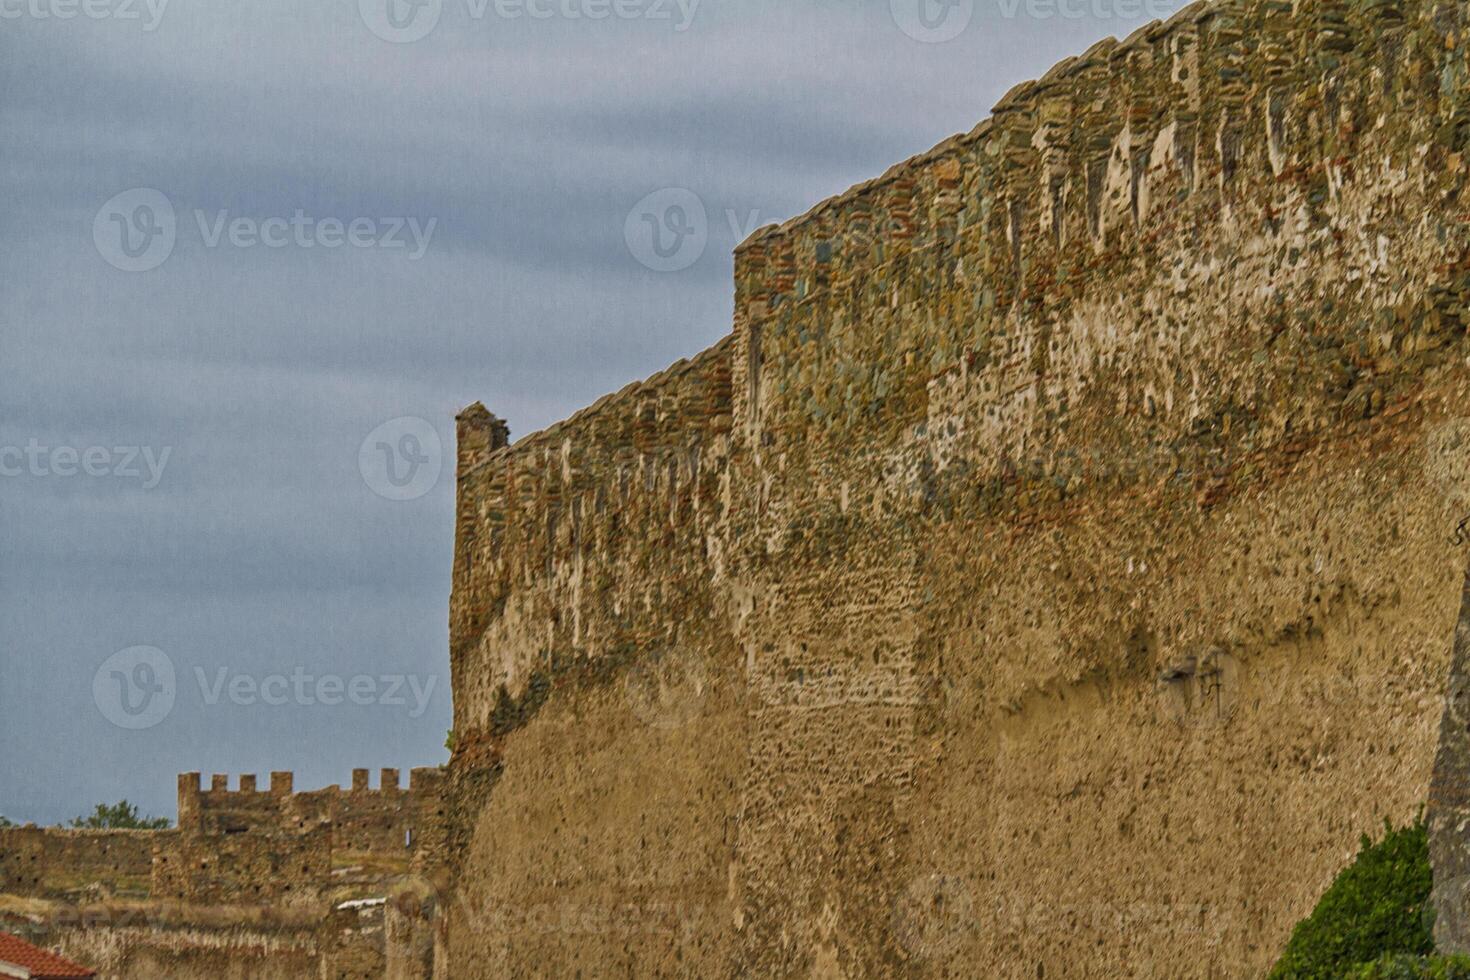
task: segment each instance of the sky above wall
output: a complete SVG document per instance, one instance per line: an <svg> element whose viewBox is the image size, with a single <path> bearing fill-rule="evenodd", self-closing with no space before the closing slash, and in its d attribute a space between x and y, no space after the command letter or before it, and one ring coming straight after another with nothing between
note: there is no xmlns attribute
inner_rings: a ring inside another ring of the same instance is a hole
<svg viewBox="0 0 1470 980"><path fill-rule="evenodd" d="M447 618L453 526L454 414L477 399L508 421L516 439L716 341L731 328L733 246L757 226L785 219L980 121L1004 91L1107 35L1120 37L1176 8L1156 0L235 0L0 0L0 816L51 824L121 797L172 817L177 773L295 771L299 789L348 782L351 767L439 765L451 718Z"/></svg>

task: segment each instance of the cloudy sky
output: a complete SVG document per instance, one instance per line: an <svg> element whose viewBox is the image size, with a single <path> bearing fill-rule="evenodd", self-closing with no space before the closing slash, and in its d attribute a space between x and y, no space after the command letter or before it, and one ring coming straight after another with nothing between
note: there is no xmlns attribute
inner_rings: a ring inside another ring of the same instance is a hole
<svg viewBox="0 0 1470 980"><path fill-rule="evenodd" d="M451 715L447 650L453 491L453 414L481 399L521 436L715 341L731 327L731 249L751 229L792 215L977 122L1008 87L1106 35L1125 36L1150 17L1136 0L938 0L390 0L79 0L0 0L0 813L16 821L56 822L121 796L172 817L176 773L295 771L298 789L348 781L351 767L438 765Z"/></svg>

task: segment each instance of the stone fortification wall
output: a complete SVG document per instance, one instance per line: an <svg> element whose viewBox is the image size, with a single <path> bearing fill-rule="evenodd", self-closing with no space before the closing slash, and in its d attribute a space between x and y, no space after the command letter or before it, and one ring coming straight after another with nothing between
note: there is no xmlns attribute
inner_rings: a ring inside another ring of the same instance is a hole
<svg viewBox="0 0 1470 980"><path fill-rule="evenodd" d="M494 785L447 815L460 879L448 943L455 976L535 976L546 970L704 976L1251 976L1263 970L1365 831L1410 818L1426 798L1462 565L1449 536L1470 503L1466 379L1465 16L1457 4L1214 2L1094 48L1010 92L980 126L744 244L737 253L735 330L717 347L523 442L464 437L451 624L458 751L450 780L492 772Z"/></svg>

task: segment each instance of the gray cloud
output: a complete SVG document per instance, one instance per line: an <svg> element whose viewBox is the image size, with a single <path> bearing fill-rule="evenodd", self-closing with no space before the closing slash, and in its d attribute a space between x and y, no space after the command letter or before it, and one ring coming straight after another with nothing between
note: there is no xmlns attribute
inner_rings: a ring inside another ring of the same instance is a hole
<svg viewBox="0 0 1470 980"><path fill-rule="evenodd" d="M703 2L689 31L639 22L471 21L453 0L432 36L398 46L374 38L347 0L172 0L156 32L117 21L5 21L0 31L0 197L8 203L0 231L0 445L171 446L169 464L157 488L103 477L0 477L0 815L54 822L121 795L171 814L175 771L298 770L298 786L345 780L351 767L437 764L449 718L446 614L453 515L451 459L432 492L409 502L386 501L364 484L356 458L364 436L389 418L429 419L452 454L453 411L481 398L523 435L713 342L730 328L731 252L743 231L725 219L779 221L978 121L1004 90L1106 34L1126 35L1136 23L1006 18L983 3L963 35L943 45L918 44L897 29L885 3ZM167 651L190 686L192 668L435 673L441 685L422 718L372 707L254 709L184 697L160 727L137 733L115 729L92 704L92 673L112 652L141 643ZM262 220L300 210L315 217L435 217L436 229L422 260L385 250L205 247L192 211ZM711 216L710 246L681 273L657 274L636 263L623 242L623 223L635 201L665 185L693 189ZM105 263L92 243L92 221L103 201L133 186L162 190L180 215L179 242L153 272L123 273Z"/></svg>

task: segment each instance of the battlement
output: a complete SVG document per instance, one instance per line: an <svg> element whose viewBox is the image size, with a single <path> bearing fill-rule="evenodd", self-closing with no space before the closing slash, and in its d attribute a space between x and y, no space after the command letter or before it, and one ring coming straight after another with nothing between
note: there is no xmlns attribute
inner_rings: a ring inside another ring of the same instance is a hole
<svg viewBox="0 0 1470 980"><path fill-rule="evenodd" d="M372 772L365 768L354 769L348 786L332 785L316 790L296 792L293 772L276 770L269 775L269 790L261 791L256 774L239 774L233 789L229 774L213 774L206 789L198 772L183 773L178 776L179 827L187 832L208 834L300 830L310 824L330 823L347 827L367 817L379 824L398 822L392 815L408 815L421 797L438 792L440 771L432 767L413 769L408 787L402 786L400 769L388 768L379 769L377 786L372 786Z"/></svg>
<svg viewBox="0 0 1470 980"><path fill-rule="evenodd" d="M683 358L652 375L606 395L568 417L511 443L506 425L477 403L460 414L459 481L473 477L481 468L541 450L557 449L570 437L584 438L589 433L612 437L589 446L590 450L630 455L679 445L677 435L693 430L721 431L728 428L730 338L726 338L690 358ZM488 441L476 433L485 418L500 434Z"/></svg>
<svg viewBox="0 0 1470 980"><path fill-rule="evenodd" d="M745 430L780 447L808 438L844 445L926 421L932 385L959 376L993 418L991 449L996 458L1014 458L1036 444L1056 441L1056 427L1040 428L1011 396L1040 384L1047 400L1078 398L1105 381L1094 361L1113 350L1135 363L1150 353L1120 334L1101 350L1087 331L1087 307L1105 299L1098 287L1127 276L1158 289L1188 270L1190 255L1163 251L1174 235L1191 225L1277 226L1283 213L1299 214L1297 230L1278 228L1274 234L1307 236L1346 203L1340 196L1361 168L1415 167L1424 142L1460 115L1458 82L1434 82L1433 26L1398 3L1363 6L1331 0L1290 6L1225 0L1195 3L1118 41L1110 38L1006 93L983 122L782 224L759 229L736 250L737 415ZM1370 124L1360 102L1374 82L1392 87L1392 111L1409 114L1392 130ZM1123 406L1158 403L1157 392L1118 391ZM875 275L891 283L884 297L868 292ZM1166 421L1189 422L1192 403ZM1171 336L1157 355L1178 356ZM952 292L941 311L930 300ZM1463 140L1461 128L1439 136Z"/></svg>
<svg viewBox="0 0 1470 980"><path fill-rule="evenodd" d="M205 801L219 801L232 795L249 796L269 795L277 797L291 795L294 791L294 775L288 771L270 772L267 791L260 791L257 774L239 774L234 791L229 788L230 776L226 774L212 774L207 789L201 785L202 776L199 772L183 773L178 776L178 797L181 810L186 806L192 806Z"/></svg>
<svg viewBox="0 0 1470 980"><path fill-rule="evenodd" d="M488 724L500 684L519 691L545 665L546 645L487 631L521 582L547 591L537 604L574 587L577 551L596 546L602 554L596 590L604 587L618 563L637 560L649 537L667 540L670 561L682 555L694 563L706 528L719 511L719 492L729 452L733 339L727 337L706 351L603 398L564 421L492 451L478 434L461 430L454 594L451 599L451 660L456 696L456 730L470 730ZM560 620L561 645L597 660L631 645L654 642L632 622L626 630L583 632L574 616ZM550 615L550 606L539 606L535 615Z"/></svg>
<svg viewBox="0 0 1470 980"><path fill-rule="evenodd" d="M433 767L421 767L411 770L409 786L403 786L401 772L398 768L383 768L377 771L377 786L371 785L372 771L366 768L353 769L348 786L331 786L298 794L294 787L294 773L287 771L272 771L268 778L268 790L259 789L258 774L241 774L235 777L235 788L230 787L230 774L212 774L207 787L202 784L202 774L198 772L181 773L178 777L178 796L180 808L223 804L241 801L252 802L262 797L278 798L296 795L313 795L325 793L384 793L389 795L433 789L437 784L439 770Z"/></svg>

